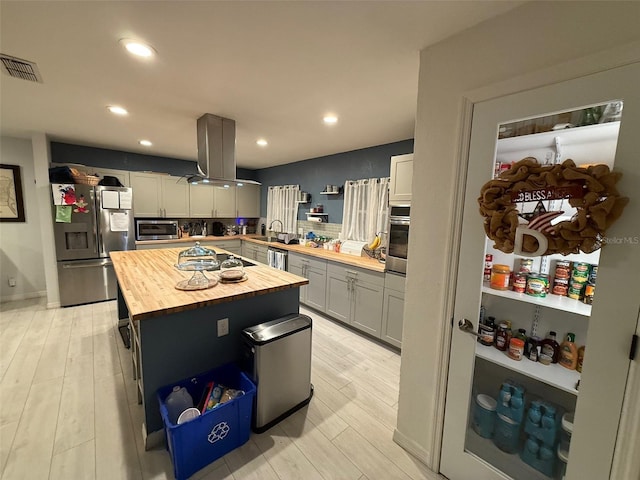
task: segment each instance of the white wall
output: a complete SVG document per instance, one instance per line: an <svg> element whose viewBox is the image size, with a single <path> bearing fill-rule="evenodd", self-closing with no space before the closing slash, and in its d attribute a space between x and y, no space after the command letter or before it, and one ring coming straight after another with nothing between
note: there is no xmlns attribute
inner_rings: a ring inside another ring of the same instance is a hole
<svg viewBox="0 0 640 480"><path fill-rule="evenodd" d="M4 301L41 296L45 295L46 290L40 229L40 217L36 195L34 166L32 144L30 140L7 137L0 137L0 161L4 164L17 165L21 167L22 184L26 222L22 223L4 222L0 223L0 301ZM9 287L8 282L9 277L16 278L16 287Z"/></svg>
<svg viewBox="0 0 640 480"><path fill-rule="evenodd" d="M637 22L640 17L640 2L530 2L501 16L483 23L422 51L421 56L415 142L412 211L421 213L412 216L402 356L401 378L396 441L434 468L438 465L439 427L443 419L438 415L439 379L440 360L450 340L443 336L451 313L448 302L450 273L448 263L454 231L454 193L457 181L457 165L461 123L461 101L465 93L612 48L640 40L640 30ZM569 76L575 69L575 77L589 73L572 64L565 68ZM538 83L542 86L547 80L541 76Z"/></svg>

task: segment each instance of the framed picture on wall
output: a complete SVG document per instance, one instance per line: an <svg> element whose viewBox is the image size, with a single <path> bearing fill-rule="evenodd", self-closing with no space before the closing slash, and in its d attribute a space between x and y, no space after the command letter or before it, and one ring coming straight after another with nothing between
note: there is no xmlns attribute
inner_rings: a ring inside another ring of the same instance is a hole
<svg viewBox="0 0 640 480"><path fill-rule="evenodd" d="M20 166L14 165L0 164L0 222L25 222L25 217L23 195L21 179Z"/></svg>

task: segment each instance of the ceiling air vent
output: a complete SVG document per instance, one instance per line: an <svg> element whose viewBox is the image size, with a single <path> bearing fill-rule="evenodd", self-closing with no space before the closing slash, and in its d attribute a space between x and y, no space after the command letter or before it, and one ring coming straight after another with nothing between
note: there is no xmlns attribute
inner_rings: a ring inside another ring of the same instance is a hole
<svg viewBox="0 0 640 480"><path fill-rule="evenodd" d="M34 62L31 62L4 54L0 53L0 64L3 72L10 76L34 82L43 83L43 81L37 66Z"/></svg>

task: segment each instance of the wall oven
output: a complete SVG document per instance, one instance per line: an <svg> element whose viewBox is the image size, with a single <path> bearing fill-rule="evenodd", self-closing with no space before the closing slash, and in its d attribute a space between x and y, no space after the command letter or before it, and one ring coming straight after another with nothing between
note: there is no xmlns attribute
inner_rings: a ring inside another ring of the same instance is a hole
<svg viewBox="0 0 640 480"><path fill-rule="evenodd" d="M410 216L410 206L390 206L387 251L386 257L385 270L406 274L408 244L409 238Z"/></svg>
<svg viewBox="0 0 640 480"><path fill-rule="evenodd" d="M154 220L138 219L136 222L136 240L140 241L145 240L160 240L179 239L179 222L176 220Z"/></svg>

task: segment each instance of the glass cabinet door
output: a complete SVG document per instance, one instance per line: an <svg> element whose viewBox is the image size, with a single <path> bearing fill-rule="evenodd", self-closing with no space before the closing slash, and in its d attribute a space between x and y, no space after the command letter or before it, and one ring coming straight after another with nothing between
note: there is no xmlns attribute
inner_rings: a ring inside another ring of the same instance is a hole
<svg viewBox="0 0 640 480"><path fill-rule="evenodd" d="M638 219L639 186L623 180L637 178L640 167L633 151L633 131L639 127L640 104L630 79L640 73L636 65L477 104L474 109L459 262L441 469L442 473L452 480L469 478L558 479L608 478L629 364L628 349L637 321L639 299L618 286L634 284L639 263ZM541 165L558 165L571 158L577 166L603 164L623 174L617 185L622 195L632 198L621 216L600 240L603 246L590 253L531 255L524 253L503 253L514 246L509 237L496 237L495 225L487 225L495 240L487 238L482 216L478 212L478 199L483 186L495 178L508 179L514 183L513 195L498 200L517 210L517 226L526 226L541 234L555 235L559 222L577 220L579 211L567 197L581 197L589 190L580 179L571 192L547 187L538 177L525 177L536 188L514 187L520 179L511 164L531 156Z"/></svg>

